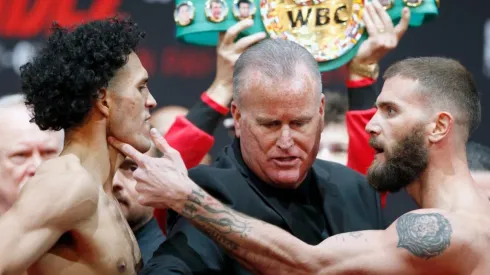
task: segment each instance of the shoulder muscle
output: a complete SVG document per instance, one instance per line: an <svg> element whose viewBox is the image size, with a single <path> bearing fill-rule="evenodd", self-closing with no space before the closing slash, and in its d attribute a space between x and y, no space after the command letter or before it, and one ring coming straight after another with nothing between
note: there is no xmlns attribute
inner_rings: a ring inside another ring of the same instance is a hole
<svg viewBox="0 0 490 275"><path fill-rule="evenodd" d="M39 226L43 225L44 223L55 224L64 228L72 226L76 222L85 218L92 214L96 210L98 199L98 189L91 176L84 169L67 172L62 172L58 174L44 174L28 183L24 187L17 202L14 206L16 210L32 216L33 220L31 222Z"/></svg>

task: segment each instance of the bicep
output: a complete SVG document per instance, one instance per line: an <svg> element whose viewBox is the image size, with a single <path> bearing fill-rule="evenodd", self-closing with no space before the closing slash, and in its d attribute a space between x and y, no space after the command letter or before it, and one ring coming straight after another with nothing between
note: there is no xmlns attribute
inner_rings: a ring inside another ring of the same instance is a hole
<svg viewBox="0 0 490 275"><path fill-rule="evenodd" d="M54 177L51 182L34 182L26 184L16 202L11 209L0 218L0 257L1 261L0 266L0 274L12 269L14 274L20 273L34 263L43 255L53 247L62 234L74 228L78 222L90 216L96 208L97 191L87 187L86 183L73 181L69 184Z"/></svg>
<svg viewBox="0 0 490 275"><path fill-rule="evenodd" d="M316 274L330 274L334 275L341 274L388 274L397 274L402 271L407 272L409 267L397 256L397 251L396 236L392 236L392 232L385 230L373 230L371 231L360 231L340 234L329 238L316 247L317 269Z"/></svg>
<svg viewBox="0 0 490 275"><path fill-rule="evenodd" d="M172 270L171 274L219 274L224 268L226 255L223 250L219 247L209 238L191 225L186 219L179 217L169 232L166 240L155 252L141 274L160 274L164 271L167 273Z"/></svg>
<svg viewBox="0 0 490 275"><path fill-rule="evenodd" d="M440 267L441 262L446 262L445 266L450 265L451 251L456 251L459 242L455 240L453 232L453 223L444 214L432 212L425 210L416 210L402 216L386 230L361 231L341 234L329 238L320 244L317 248L323 272L327 274L350 274L349 272L362 272L370 274L412 274L421 269L427 270L436 267Z"/></svg>
<svg viewBox="0 0 490 275"><path fill-rule="evenodd" d="M32 217L21 212L15 207L1 217L0 222L0 233L2 231L0 243L0 259L2 259L0 266L0 274L17 274L21 273L34 263L53 246L63 233L62 231L54 227L38 225L28 220Z"/></svg>

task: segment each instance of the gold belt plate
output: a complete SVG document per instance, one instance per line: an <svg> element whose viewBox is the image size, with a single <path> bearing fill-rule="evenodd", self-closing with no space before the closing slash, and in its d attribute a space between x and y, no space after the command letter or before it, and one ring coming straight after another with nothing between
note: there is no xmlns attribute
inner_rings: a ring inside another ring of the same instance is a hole
<svg viewBox="0 0 490 275"><path fill-rule="evenodd" d="M260 6L263 23L269 35L273 38L280 38L290 40L298 43L310 51L318 62L322 62L336 59L346 53L356 45L364 32L364 24L362 20L362 13L364 9L364 0L261 0Z"/></svg>

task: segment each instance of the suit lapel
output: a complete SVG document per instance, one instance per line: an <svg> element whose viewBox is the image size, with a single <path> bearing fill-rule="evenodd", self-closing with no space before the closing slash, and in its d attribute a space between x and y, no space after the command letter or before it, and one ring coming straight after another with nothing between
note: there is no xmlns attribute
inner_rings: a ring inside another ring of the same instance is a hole
<svg viewBox="0 0 490 275"><path fill-rule="evenodd" d="M288 227L289 231L292 232L292 227L291 222L292 220L291 215L289 212L282 210L285 208L280 206L281 203L278 198L272 195L268 194L267 190L265 192L261 190L260 189L256 184L254 184L250 178L247 178L247 182L249 185L257 194L270 208L274 210L275 213L281 217L284 222Z"/></svg>
<svg viewBox="0 0 490 275"><path fill-rule="evenodd" d="M318 167L318 164L314 163L313 167L313 171L320 194L323 201L323 210L327 226L330 230L329 235L333 235L344 232L344 219L343 202L338 188L335 183L330 182L330 175L325 169Z"/></svg>
<svg viewBox="0 0 490 275"><path fill-rule="evenodd" d="M284 207L280 207L280 201L274 196L270 194L265 190L261 190L267 188L260 188L253 182L260 180L255 177L250 169L246 165L243 160L239 147L239 139L235 139L231 146L225 150L225 155L231 160L233 160L235 166L245 179L248 184L255 193L278 215L279 215L284 222L287 226L289 231L292 232L291 220L291 215L287 212L281 209Z"/></svg>

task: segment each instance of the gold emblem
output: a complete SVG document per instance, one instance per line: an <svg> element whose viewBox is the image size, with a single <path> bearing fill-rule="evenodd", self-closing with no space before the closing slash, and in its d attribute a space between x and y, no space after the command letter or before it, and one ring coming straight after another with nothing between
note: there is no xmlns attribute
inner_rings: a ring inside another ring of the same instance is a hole
<svg viewBox="0 0 490 275"><path fill-rule="evenodd" d="M409 7L414 7L412 8L420 6L423 2L423 0L403 0L404 4Z"/></svg>
<svg viewBox="0 0 490 275"><path fill-rule="evenodd" d="M435 0L437 8L440 8L440 0Z"/></svg>
<svg viewBox="0 0 490 275"><path fill-rule="evenodd" d="M182 26L187 26L191 24L194 18L195 13L195 9L193 3L190 1L185 1L176 6L174 13L174 19L177 25Z"/></svg>
<svg viewBox="0 0 490 275"><path fill-rule="evenodd" d="M364 7L364 0L261 0L261 11L263 22L267 31L272 38L280 38L290 40L298 43L310 51L319 63L335 59L343 55L355 46L361 37L364 31L364 24L362 21L362 14Z"/></svg>
<svg viewBox="0 0 490 275"><path fill-rule="evenodd" d="M385 10L388 10L392 8L394 4L394 0L379 0L379 3L383 6Z"/></svg>
<svg viewBox="0 0 490 275"><path fill-rule="evenodd" d="M216 23L224 21L228 14L229 10L228 6L225 0L207 0L205 6L205 12L207 19L211 21Z"/></svg>
<svg viewBox="0 0 490 275"><path fill-rule="evenodd" d="M253 19L256 13L256 6L253 0L235 0L233 6L233 14L236 19L239 20L249 19L249 18Z"/></svg>

